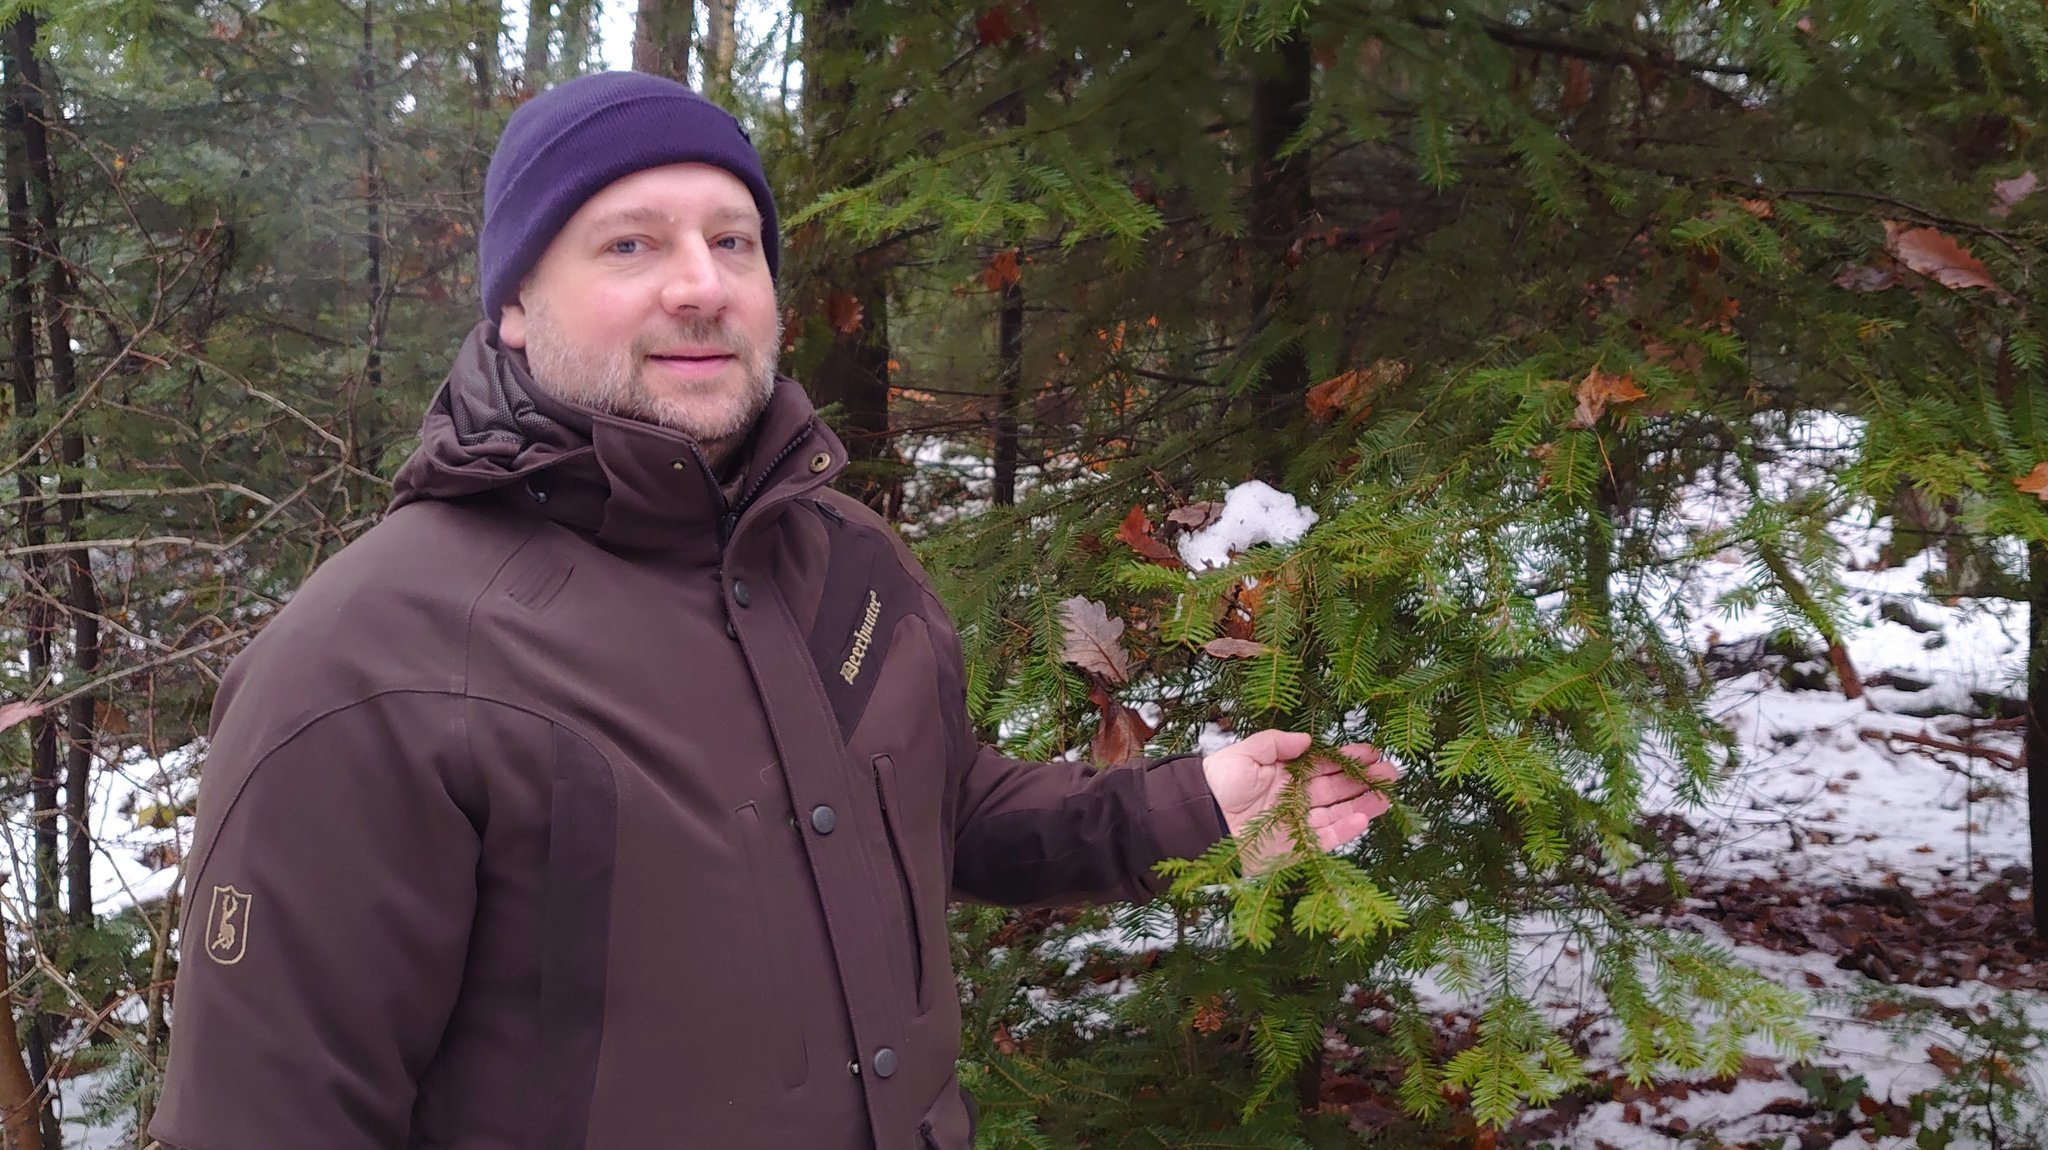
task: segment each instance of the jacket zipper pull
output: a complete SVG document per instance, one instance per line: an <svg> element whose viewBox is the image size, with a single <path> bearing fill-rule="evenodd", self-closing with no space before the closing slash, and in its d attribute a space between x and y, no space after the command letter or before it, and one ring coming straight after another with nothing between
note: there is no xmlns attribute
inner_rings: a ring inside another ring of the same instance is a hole
<svg viewBox="0 0 2048 1150"><path fill-rule="evenodd" d="M721 546L729 542L736 528L741 516L740 509L728 508L721 514L718 525L718 539Z"/></svg>

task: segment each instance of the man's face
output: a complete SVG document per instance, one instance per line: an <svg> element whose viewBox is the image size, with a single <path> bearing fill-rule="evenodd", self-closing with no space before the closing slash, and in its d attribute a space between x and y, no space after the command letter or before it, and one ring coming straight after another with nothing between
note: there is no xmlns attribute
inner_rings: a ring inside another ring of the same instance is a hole
<svg viewBox="0 0 2048 1150"><path fill-rule="evenodd" d="M774 285L761 243L762 218L745 184L724 169L702 164L679 164L640 171L612 183L585 202L560 230L521 287L518 301L504 306L499 326L502 343L524 349L533 380L551 395L608 413L669 427L693 437L715 465L746 435L771 393L781 326Z"/></svg>

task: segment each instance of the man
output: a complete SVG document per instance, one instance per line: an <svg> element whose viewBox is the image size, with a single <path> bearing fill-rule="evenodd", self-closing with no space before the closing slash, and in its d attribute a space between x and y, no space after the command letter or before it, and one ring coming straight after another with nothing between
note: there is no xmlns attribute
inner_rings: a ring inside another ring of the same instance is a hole
<svg viewBox="0 0 2048 1150"><path fill-rule="evenodd" d="M219 695L192 856L170 1069L152 1134L182 1150L966 1149L971 1109L952 1078L959 1022L944 915L953 892L1009 905L1153 897L1157 860L1198 853L1269 806L1308 737L1265 731L1224 752L1107 769L1016 762L973 743L956 636L916 563L883 521L827 487L846 457L794 382L778 377L777 212L753 148L732 117L671 81L622 72L575 80L528 103L510 121L488 172L480 264L485 313L434 402L387 519L321 567L229 672ZM1324 847L1355 838L1385 800L1330 766L1310 787Z"/></svg>

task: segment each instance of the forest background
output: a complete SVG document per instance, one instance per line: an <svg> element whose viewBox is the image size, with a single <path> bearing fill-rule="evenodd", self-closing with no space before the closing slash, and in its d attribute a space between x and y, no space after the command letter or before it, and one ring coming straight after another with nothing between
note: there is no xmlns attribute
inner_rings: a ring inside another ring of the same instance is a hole
<svg viewBox="0 0 2048 1150"><path fill-rule="evenodd" d="M0 1046L0 1134L9 1150L63 1145L58 1097L110 1130L145 1125L175 1020L178 840L168 838L136 888L93 829L105 778L138 779L120 813L136 826L183 826L217 677L313 566L376 521L424 406L477 312L474 257L488 149L520 100L577 72L625 65L690 79L748 122L786 211L786 370L807 384L856 457L844 484L915 538L963 627L976 718L1019 754L1115 760L1275 724L1384 745L1406 768L1397 809L1351 852L1244 878L1228 845L1181 870L1174 899L1144 911L959 913L954 925L968 1022L962 1076L983 1099L983 1147L1490 1145L1528 1108L1670 1073L1736 1074L1756 1050L1805 1051L1804 999L1696 935L1647 926L1627 905L1627 875L1681 885L1642 803L1652 781L1705 794L1741 756L1707 711L1709 654L1674 640L1669 578L1704 557L1735 555L1745 576L1723 604L1770 614L1776 649L1811 656L1815 687L1857 698L1865 687L1844 643L1843 517L1886 522L1886 563L1930 555L1931 595L2048 605L2048 366L2043 327L2048 14L2036 0L808 0L804 3L442 0L0 0L6 251L0 445L0 801L11 815ZM1572 942L1614 1035L1610 1076L1534 1001L1524 944L1535 921ZM1178 546L1253 479L1317 512L1313 530L1207 568ZM1778 484L1772 464L1821 416L1850 428L1817 484ZM1738 494L1738 513L1703 523L1687 502L1709 480ZM1453 1019L1423 993L1448 986L1470 1009ZM2025 712L1988 720L2034 741ZM2028 674L2048 683L2037 626Z"/></svg>

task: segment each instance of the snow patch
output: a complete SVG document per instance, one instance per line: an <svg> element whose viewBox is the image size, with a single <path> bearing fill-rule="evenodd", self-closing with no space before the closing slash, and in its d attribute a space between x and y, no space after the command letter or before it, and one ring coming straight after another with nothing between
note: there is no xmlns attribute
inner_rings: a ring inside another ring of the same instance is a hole
<svg viewBox="0 0 2048 1150"><path fill-rule="evenodd" d="M1255 480L1238 485L1227 494L1222 511L1213 523L1180 539L1178 553L1190 570L1198 571L1226 566L1234 553L1241 553L1260 542L1286 546L1299 541L1319 518L1314 511L1300 505L1293 496Z"/></svg>

